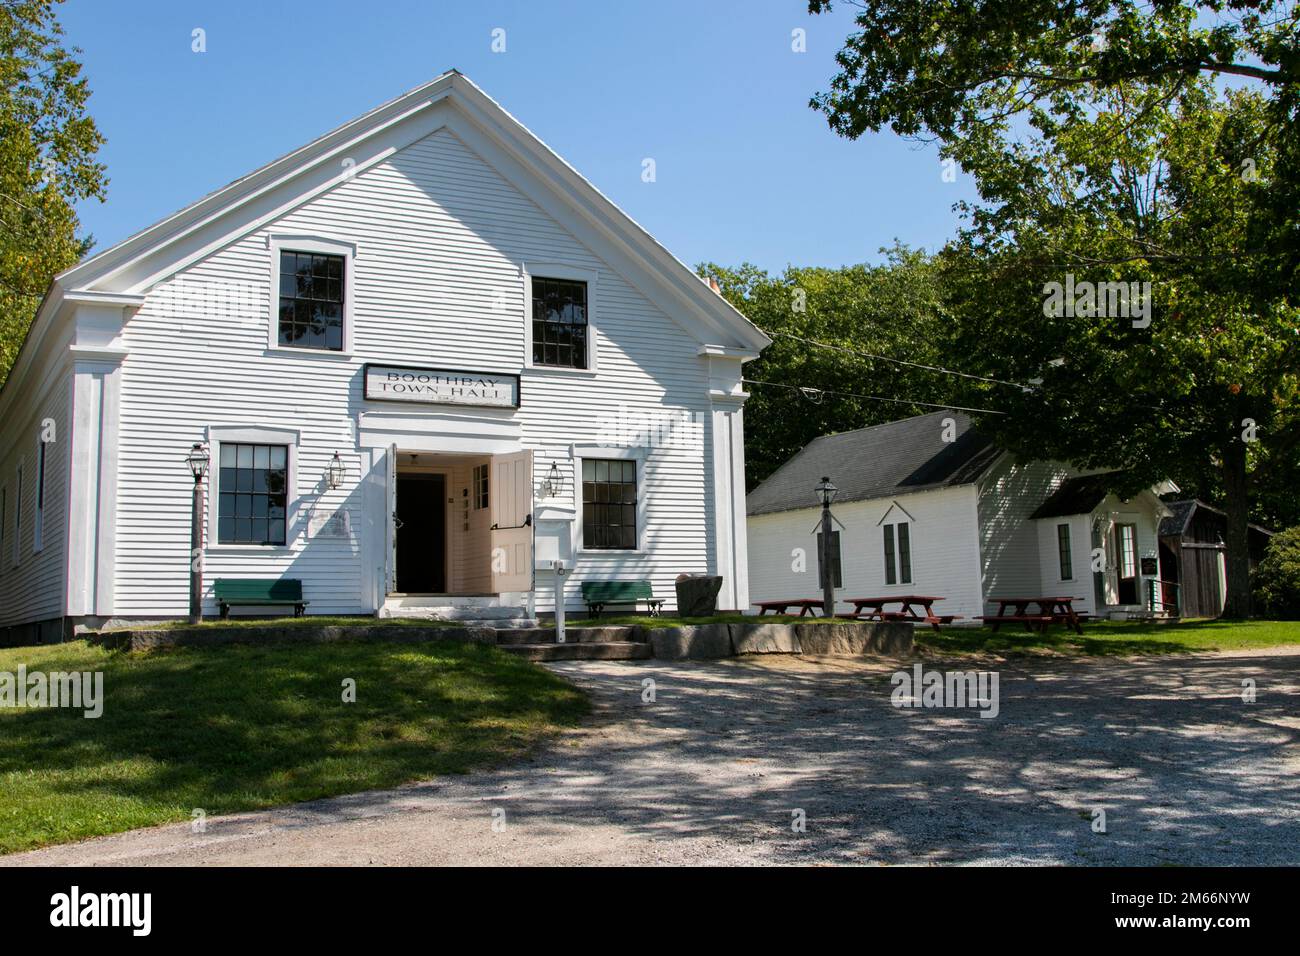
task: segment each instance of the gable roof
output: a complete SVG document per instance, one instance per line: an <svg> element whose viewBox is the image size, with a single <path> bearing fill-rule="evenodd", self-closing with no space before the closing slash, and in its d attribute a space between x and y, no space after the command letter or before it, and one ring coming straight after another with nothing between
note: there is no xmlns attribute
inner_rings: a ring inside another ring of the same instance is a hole
<svg viewBox="0 0 1300 956"><path fill-rule="evenodd" d="M453 69L208 195L176 213L60 273L52 281L13 368L10 381L25 375L34 350L68 298L107 294L135 299L182 269L285 214L438 129L451 128L503 176L532 199L703 344L725 347L724 354L743 359L755 357L771 340L544 143L464 75Z"/></svg>
<svg viewBox="0 0 1300 956"><path fill-rule="evenodd" d="M1226 512L1199 499L1186 499L1164 503L1172 513L1161 521L1158 532L1160 536L1180 536L1188 532L1193 517L1199 509L1208 512L1226 524ZM1271 537L1276 533L1256 523L1248 523L1248 529L1267 536Z"/></svg>
<svg viewBox="0 0 1300 956"><path fill-rule="evenodd" d="M1091 513L1109 494L1111 485L1119 473L1114 471L1067 478L1049 498L1030 515L1030 519L1062 517Z"/></svg>
<svg viewBox="0 0 1300 956"><path fill-rule="evenodd" d="M976 430L967 414L943 410L912 418L814 439L747 496L747 514L754 515L818 507L814 486L827 475L839 489L835 502L866 500L974 483L1001 453ZM954 418L957 440L944 443L942 419Z"/></svg>

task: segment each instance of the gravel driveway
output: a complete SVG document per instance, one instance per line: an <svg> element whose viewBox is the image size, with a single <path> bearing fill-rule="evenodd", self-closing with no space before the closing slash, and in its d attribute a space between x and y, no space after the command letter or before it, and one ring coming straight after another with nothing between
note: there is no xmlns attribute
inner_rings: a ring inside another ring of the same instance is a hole
<svg viewBox="0 0 1300 956"><path fill-rule="evenodd" d="M551 666L593 693L597 712L584 728L567 733L528 761L499 770L275 810L211 819L203 835L182 823L2 858L1 864L743 864L747 863L1300 864L1300 648L1276 651L1138 660L1021 659L984 663L1000 673L1000 715L984 720L974 711L894 709L888 675L909 665L880 661L813 661L775 656L706 663L568 663ZM1257 703L1242 702L1242 682L1249 677L1257 685ZM1105 810L1107 833L1093 833L1094 810ZM655 701L642 702L646 678L655 681ZM806 816L806 832L791 828L798 809Z"/></svg>

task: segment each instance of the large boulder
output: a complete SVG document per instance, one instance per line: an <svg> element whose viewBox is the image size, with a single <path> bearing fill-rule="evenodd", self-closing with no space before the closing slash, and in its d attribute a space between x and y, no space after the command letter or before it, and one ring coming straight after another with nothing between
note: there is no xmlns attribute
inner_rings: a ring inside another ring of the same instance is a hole
<svg viewBox="0 0 1300 956"><path fill-rule="evenodd" d="M719 659L733 655L728 626L723 624L710 625L690 626L648 629L650 640L655 658L674 660L692 659L697 660Z"/></svg>
<svg viewBox="0 0 1300 956"><path fill-rule="evenodd" d="M717 613L717 598L723 579L719 576L693 575L682 574L675 581L678 617L710 617Z"/></svg>

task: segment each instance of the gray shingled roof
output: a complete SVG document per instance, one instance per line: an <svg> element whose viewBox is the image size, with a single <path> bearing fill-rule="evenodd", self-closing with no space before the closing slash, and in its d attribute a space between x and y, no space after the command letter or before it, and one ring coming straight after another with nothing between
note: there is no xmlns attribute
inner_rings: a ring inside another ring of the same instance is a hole
<svg viewBox="0 0 1300 956"><path fill-rule="evenodd" d="M1051 496L1031 514L1030 519L1062 517L1091 513L1108 495L1119 474L1115 471L1090 475L1071 477L1065 480Z"/></svg>
<svg viewBox="0 0 1300 956"><path fill-rule="evenodd" d="M975 430L967 414L945 410L894 422L814 439L747 496L747 514L755 515L820 506L814 488L824 475L838 487L837 502L865 500L975 482L998 456L999 451ZM942 420L948 416L956 421L956 441L944 443Z"/></svg>

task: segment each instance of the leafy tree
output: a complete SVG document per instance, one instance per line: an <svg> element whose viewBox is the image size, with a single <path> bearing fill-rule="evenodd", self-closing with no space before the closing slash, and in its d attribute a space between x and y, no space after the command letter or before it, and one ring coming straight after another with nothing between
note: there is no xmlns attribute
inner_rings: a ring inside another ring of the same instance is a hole
<svg viewBox="0 0 1300 956"><path fill-rule="evenodd" d="M1255 573L1254 585L1257 604L1262 612L1270 616L1293 619L1300 618L1300 525L1275 535Z"/></svg>
<svg viewBox="0 0 1300 956"><path fill-rule="evenodd" d="M1127 468L1124 492L1166 475L1198 487L1219 486L1228 512L1228 616L1246 614L1250 597L1246 531L1251 471L1293 460L1300 429L1300 319L1294 306L1296 214L1277 198L1293 194L1296 19L1287 5L1244 0L1230 4L1039 2L935 3L883 0L862 4L861 32L847 40L830 92L814 99L838 132L851 136L888 125L903 134L931 136L976 179L981 200L964 210L967 225L942 256L960 353L974 371L1038 385L1027 390L988 389L982 399L1011 413L989 423L1007 446L1027 456L1070 459L1086 466ZM1048 283L1151 283L1151 319L1089 308L1044 315ZM1223 93L1211 77L1230 74L1259 80L1262 90Z"/></svg>
<svg viewBox="0 0 1300 956"><path fill-rule="evenodd" d="M104 198L104 167L94 159L103 140L84 107L90 92L73 51L62 46L63 31L55 16L55 0L8 0L0 3L0 383L6 378L52 276L76 263L91 245L89 238L79 238L74 202L90 197Z"/></svg>
<svg viewBox="0 0 1300 956"><path fill-rule="evenodd" d="M803 446L820 435L882 423L931 409L906 401L944 403L953 391L942 376L919 368L863 357L862 352L902 359L919 364L932 364L946 352L950 324L945 317L935 263L922 252L896 247L886 251L886 264L822 268L790 267L777 277L749 265L729 269L712 263L700 264L699 273L717 278L723 295L775 339L759 359L746 365L745 378L760 383L749 386L752 396L746 406L746 478L752 489ZM841 351L810 345L810 340L845 349Z"/></svg>

